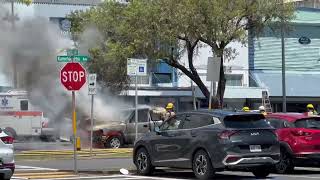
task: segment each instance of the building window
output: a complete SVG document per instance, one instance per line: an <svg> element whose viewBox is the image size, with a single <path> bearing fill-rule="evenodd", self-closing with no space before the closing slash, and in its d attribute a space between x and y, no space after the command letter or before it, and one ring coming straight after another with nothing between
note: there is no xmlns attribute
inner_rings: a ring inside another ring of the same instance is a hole
<svg viewBox="0 0 320 180"><path fill-rule="evenodd" d="M28 109L28 100L23 100L21 101L20 102L20 109L23 111L27 111Z"/></svg>
<svg viewBox="0 0 320 180"><path fill-rule="evenodd" d="M168 83L172 83L172 74L170 73L153 73L152 79L152 83L155 84Z"/></svg>
<svg viewBox="0 0 320 180"><path fill-rule="evenodd" d="M225 75L226 81L226 85L229 86L243 86L243 75L239 74L227 74Z"/></svg>

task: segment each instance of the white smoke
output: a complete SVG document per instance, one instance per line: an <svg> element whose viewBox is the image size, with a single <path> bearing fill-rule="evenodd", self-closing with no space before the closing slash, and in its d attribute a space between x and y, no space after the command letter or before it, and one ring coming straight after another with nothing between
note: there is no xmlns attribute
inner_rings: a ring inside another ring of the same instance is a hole
<svg viewBox="0 0 320 180"><path fill-rule="evenodd" d="M1 73L5 74L8 81L12 82L13 68L14 63L18 72L18 81L20 87L27 90L30 102L34 106L45 112L45 114L55 126L58 130L65 126L65 117L71 118L71 93L66 90L61 84L59 78L59 71L64 64L56 62L56 57L61 49L72 48L73 42L62 37L56 25L51 24L47 19L41 18L33 18L28 20L20 21L14 30L9 23L4 22L0 16L0 69ZM124 103L120 102L117 98L113 98L106 93L97 95L95 101L95 117L101 120L106 121L110 120L117 111ZM90 98L87 93L86 87L83 87L83 90L77 93L77 109L80 113L78 120L82 118L82 115L89 115L90 105ZM88 29L82 36L81 52L86 52L89 47L93 45L99 37L97 33L94 29Z"/></svg>

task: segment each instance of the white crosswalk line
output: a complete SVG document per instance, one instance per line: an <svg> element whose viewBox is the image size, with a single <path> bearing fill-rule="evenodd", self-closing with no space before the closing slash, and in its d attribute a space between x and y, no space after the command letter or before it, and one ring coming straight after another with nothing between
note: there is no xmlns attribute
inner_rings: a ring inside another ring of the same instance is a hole
<svg viewBox="0 0 320 180"><path fill-rule="evenodd" d="M30 166L26 166L16 165L15 171L57 171L57 169L47 168L38 167Z"/></svg>

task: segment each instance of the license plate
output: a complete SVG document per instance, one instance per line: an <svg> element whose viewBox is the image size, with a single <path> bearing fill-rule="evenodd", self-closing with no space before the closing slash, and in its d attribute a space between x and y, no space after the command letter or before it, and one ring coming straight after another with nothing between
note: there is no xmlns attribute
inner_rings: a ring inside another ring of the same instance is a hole
<svg viewBox="0 0 320 180"><path fill-rule="evenodd" d="M249 148L250 148L250 152L262 152L261 146L259 145L250 145Z"/></svg>

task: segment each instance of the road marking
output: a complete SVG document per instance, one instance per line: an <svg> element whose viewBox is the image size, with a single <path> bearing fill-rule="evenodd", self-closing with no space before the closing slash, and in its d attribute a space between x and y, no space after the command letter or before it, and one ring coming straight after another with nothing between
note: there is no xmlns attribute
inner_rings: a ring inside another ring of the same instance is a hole
<svg viewBox="0 0 320 180"><path fill-rule="evenodd" d="M299 179L297 178L302 179L320 179L320 177L315 176L299 175L280 174L271 174L268 179L273 179L279 177L285 177ZM222 171L224 172L219 172L219 174L225 175L229 175L246 176L253 176L250 172L236 171Z"/></svg>
<svg viewBox="0 0 320 180"><path fill-rule="evenodd" d="M171 178L153 177L144 176L126 175L113 175L111 176L92 176L74 177L56 178L54 179L57 180L72 180L87 179L94 180L92 179L101 180L139 180L143 179L150 180L180 180L176 178ZM39 180L53 180L51 179L45 178L47 179L36 179Z"/></svg>
<svg viewBox="0 0 320 180"><path fill-rule="evenodd" d="M47 168L38 167L32 166L26 166L16 165L15 171L57 171L57 169Z"/></svg>

